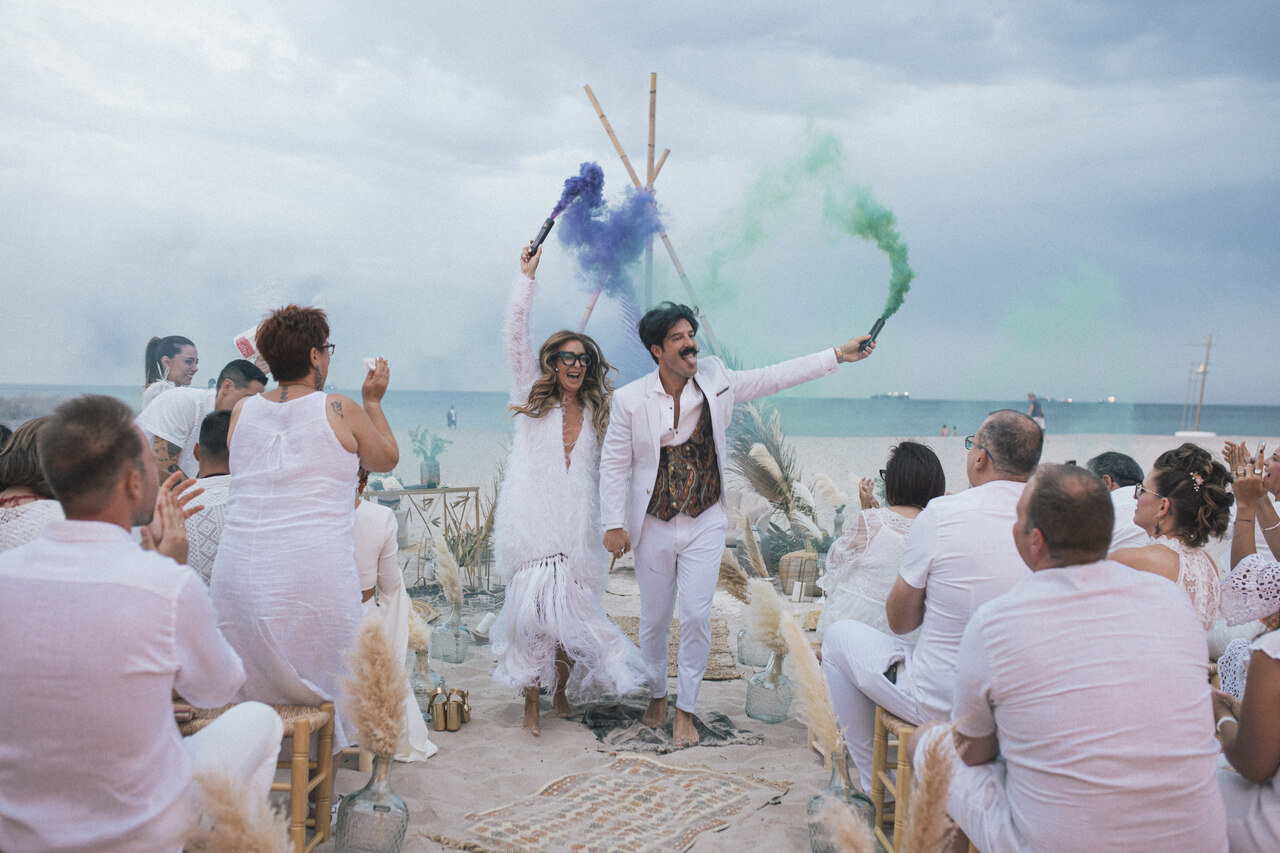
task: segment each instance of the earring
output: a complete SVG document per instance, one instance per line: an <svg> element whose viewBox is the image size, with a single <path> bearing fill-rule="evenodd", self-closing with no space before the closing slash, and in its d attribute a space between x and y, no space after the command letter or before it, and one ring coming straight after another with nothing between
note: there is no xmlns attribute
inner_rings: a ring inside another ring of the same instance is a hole
<svg viewBox="0 0 1280 853"><path fill-rule="evenodd" d="M1160 522L1156 521L1154 529L1154 536L1159 537L1161 533L1161 529Z"/></svg>
<svg viewBox="0 0 1280 853"><path fill-rule="evenodd" d="M314 380L316 391L322 391L324 382L323 378L318 366L313 366L314 374Z"/></svg>
<svg viewBox="0 0 1280 853"><path fill-rule="evenodd" d="M558 374L559 372L559 367L556 367L552 370L554 370L554 372Z"/></svg>

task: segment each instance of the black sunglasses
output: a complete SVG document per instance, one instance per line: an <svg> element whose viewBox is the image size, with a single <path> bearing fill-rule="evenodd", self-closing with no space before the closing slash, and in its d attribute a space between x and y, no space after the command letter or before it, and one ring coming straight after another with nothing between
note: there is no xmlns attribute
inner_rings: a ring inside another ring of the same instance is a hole
<svg viewBox="0 0 1280 853"><path fill-rule="evenodd" d="M578 364L586 368L591 367L594 362L594 356L588 352L577 353L569 351L559 351L552 356L552 362L557 360L564 365L571 366Z"/></svg>

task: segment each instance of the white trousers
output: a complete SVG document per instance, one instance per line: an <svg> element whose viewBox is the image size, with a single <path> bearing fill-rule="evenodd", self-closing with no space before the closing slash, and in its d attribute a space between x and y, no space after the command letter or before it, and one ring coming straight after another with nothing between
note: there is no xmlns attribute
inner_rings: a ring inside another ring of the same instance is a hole
<svg viewBox="0 0 1280 853"><path fill-rule="evenodd" d="M923 722L924 712L910 689L909 658L913 645L855 620L838 620L827 629L822 642L822 667L839 721L845 732L845 741L859 774L863 791L870 791L873 750L875 709L878 704L905 721L918 725ZM895 661L899 664L895 683L889 680L884 674Z"/></svg>
<svg viewBox="0 0 1280 853"><path fill-rule="evenodd" d="M680 605L680 629L676 707L692 714L705 671L710 649L710 612L714 593L718 583L720 562L724 551L727 521L723 506L718 502L693 519L682 512L667 522L646 514L635 552L636 575L641 597L640 650L653 698L666 696L670 628L677 592Z"/></svg>
<svg viewBox="0 0 1280 853"><path fill-rule="evenodd" d="M273 708L260 702L244 702L234 706L197 733L183 739L183 746L193 763L192 772L197 774L203 771L221 772L233 780L245 782L250 796L257 802L266 803L274 777L283 734L283 721Z"/></svg>

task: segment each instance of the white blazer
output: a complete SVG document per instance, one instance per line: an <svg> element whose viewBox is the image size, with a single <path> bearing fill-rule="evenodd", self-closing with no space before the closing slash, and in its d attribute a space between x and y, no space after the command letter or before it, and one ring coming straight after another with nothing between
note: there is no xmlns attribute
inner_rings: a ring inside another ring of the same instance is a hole
<svg viewBox="0 0 1280 853"><path fill-rule="evenodd" d="M600 469L600 502L603 531L623 526L634 549L637 545L658 472L660 453L662 387L656 370L616 390L612 397L609 426L601 448ZM716 357L700 358L695 380L709 408L722 482L726 472L727 432L735 404L766 396L837 370L835 351L830 349L763 368L739 371L729 369ZM725 504L724 488L719 503Z"/></svg>

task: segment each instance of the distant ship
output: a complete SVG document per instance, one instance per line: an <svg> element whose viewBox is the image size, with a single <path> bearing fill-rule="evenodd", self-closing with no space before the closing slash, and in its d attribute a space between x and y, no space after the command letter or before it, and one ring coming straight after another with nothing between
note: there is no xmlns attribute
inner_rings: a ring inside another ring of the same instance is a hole
<svg viewBox="0 0 1280 853"><path fill-rule="evenodd" d="M891 391L872 395L871 394L871 399L909 399L909 392L904 391L900 392L896 391Z"/></svg>

